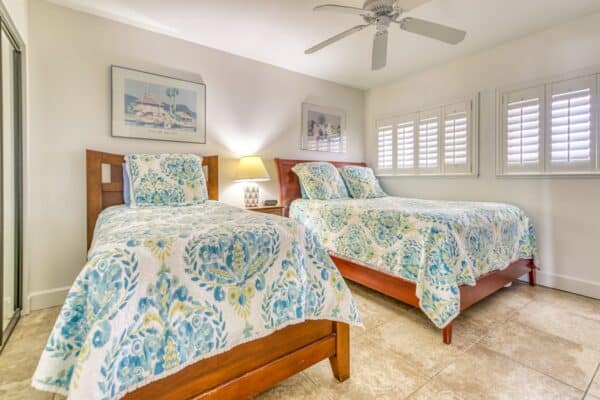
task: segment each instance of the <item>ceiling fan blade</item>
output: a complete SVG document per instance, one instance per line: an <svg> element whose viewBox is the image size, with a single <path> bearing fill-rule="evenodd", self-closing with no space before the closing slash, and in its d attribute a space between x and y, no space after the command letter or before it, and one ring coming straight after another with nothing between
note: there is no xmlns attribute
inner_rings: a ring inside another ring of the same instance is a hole
<svg viewBox="0 0 600 400"><path fill-rule="evenodd" d="M457 44L464 40L467 32L446 26L420 19L417 18L407 17L398 22L403 30L421 35L451 44Z"/></svg>
<svg viewBox="0 0 600 400"><path fill-rule="evenodd" d="M338 34L312 47L306 50L304 54L311 54L323 48L344 38L369 26L370 25L359 25Z"/></svg>
<svg viewBox="0 0 600 400"><path fill-rule="evenodd" d="M371 11L355 7L344 6L332 4L327 4L323 5L315 6L314 11L322 11L335 12L352 14L364 16L375 16L375 14Z"/></svg>
<svg viewBox="0 0 600 400"><path fill-rule="evenodd" d="M372 59L372 70L377 70L381 69L386 66L387 56L387 50L388 34L387 30L385 31L377 32L375 36L373 44Z"/></svg>

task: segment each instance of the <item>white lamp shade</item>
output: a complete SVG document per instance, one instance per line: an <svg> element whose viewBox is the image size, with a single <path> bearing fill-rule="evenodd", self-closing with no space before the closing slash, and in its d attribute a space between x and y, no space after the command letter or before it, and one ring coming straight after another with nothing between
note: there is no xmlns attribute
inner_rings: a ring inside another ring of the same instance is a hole
<svg viewBox="0 0 600 400"><path fill-rule="evenodd" d="M260 156L247 156L240 158L238 168L234 177L234 181L256 182L261 181L267 181L271 179Z"/></svg>

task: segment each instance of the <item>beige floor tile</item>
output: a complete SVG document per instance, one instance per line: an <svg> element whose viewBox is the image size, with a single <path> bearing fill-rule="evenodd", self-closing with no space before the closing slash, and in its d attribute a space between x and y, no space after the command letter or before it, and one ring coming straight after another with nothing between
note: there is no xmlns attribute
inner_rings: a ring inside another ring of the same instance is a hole
<svg viewBox="0 0 600 400"><path fill-rule="evenodd" d="M4 385L0 385L0 398L4 400L53 400L53 394L51 393L38 391L31 387L31 379L23 379L25 380L15 381Z"/></svg>
<svg viewBox="0 0 600 400"><path fill-rule="evenodd" d="M8 355L18 353L30 353L36 356L40 355L47 342L49 335L49 331L44 333L38 333L34 335L27 336L19 338L11 337L3 353Z"/></svg>
<svg viewBox="0 0 600 400"><path fill-rule="evenodd" d="M39 350L35 352L23 352L13 353L3 352L0 356L0 386L29 379L31 379L37 365L41 353Z"/></svg>
<svg viewBox="0 0 600 400"><path fill-rule="evenodd" d="M481 345L502 354L527 366L549 375L558 380L582 390L586 389L600 361L600 352L576 343L530 327L515 321L509 321L494 331L480 341Z"/></svg>
<svg viewBox="0 0 600 400"><path fill-rule="evenodd" d="M450 388L446 385L436 380L431 380L418 390L408 397L408 400L464 400L465 398L459 392L454 390Z"/></svg>
<svg viewBox="0 0 600 400"><path fill-rule="evenodd" d="M471 330L470 322L463 320L457 323L453 339L453 344L449 346L442 343L441 331L434 326L422 313L415 313L407 317L394 319L369 331L366 337L392 351L386 357L394 357L414 365L426 375L430 377L453 361L454 357L462 353L467 348L478 340L477 333Z"/></svg>
<svg viewBox="0 0 600 400"><path fill-rule="evenodd" d="M300 400L314 400L333 400L326 391L321 391L305 373L300 373L289 378L276 386L254 398L256 400L277 400L281 399Z"/></svg>
<svg viewBox="0 0 600 400"><path fill-rule="evenodd" d="M558 307L550 303L544 303L539 300L534 300L520 311L516 318L519 322L543 331L586 346L594 349L600 352L600 342L599 338L600 326L600 320L590 319L565 308Z"/></svg>
<svg viewBox="0 0 600 400"><path fill-rule="evenodd" d="M412 396L410 400L421 399L486 399L511 400L516 399L531 400L535 399L546 400L558 399L556 400L581 399L583 392L524 366L484 347L476 345L459 358Z"/></svg>
<svg viewBox="0 0 600 400"><path fill-rule="evenodd" d="M600 398L600 367L598 367L597 370L596 375L590 385L588 390L588 394L591 395L595 396Z"/></svg>
<svg viewBox="0 0 600 400"><path fill-rule="evenodd" d="M597 397L588 393L584 398L584 400L600 400L600 397Z"/></svg>
<svg viewBox="0 0 600 400"><path fill-rule="evenodd" d="M520 308L522 308L532 300L527 300L520 296L515 296L513 292L508 292L504 289L463 311L453 322L453 339L452 344L462 347L467 347L477 341L490 331L498 327L517 314ZM418 311L424 319L422 312Z"/></svg>
<svg viewBox="0 0 600 400"><path fill-rule="evenodd" d="M542 287L535 287L536 290L532 292L535 300L544 304L551 305L583 317L600 321L600 300L571 293L559 290Z"/></svg>
<svg viewBox="0 0 600 400"><path fill-rule="evenodd" d="M351 285L350 287L356 300L359 311L364 324L364 328L352 327L352 335L359 336L392 319L398 318L405 314L410 307L387 297L380 296L375 296L367 291L368 290L357 285Z"/></svg>
<svg viewBox="0 0 600 400"><path fill-rule="evenodd" d="M364 336L355 339L351 349L351 375L349 380L341 383L334 378L327 360L323 361L307 370L307 375L314 381L316 385L336 399L400 399L407 396L427 380L420 372L405 361L397 357L391 357L387 354L386 349L372 342Z"/></svg>
<svg viewBox="0 0 600 400"><path fill-rule="evenodd" d="M55 322L58 317L61 307L53 307L47 309L35 311L21 318L13 333L12 338L16 340L42 334L48 335Z"/></svg>

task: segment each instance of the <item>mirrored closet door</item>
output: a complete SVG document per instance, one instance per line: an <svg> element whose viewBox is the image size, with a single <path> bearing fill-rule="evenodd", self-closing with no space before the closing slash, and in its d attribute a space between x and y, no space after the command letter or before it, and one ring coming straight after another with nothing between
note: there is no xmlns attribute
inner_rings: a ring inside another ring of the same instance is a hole
<svg viewBox="0 0 600 400"><path fill-rule="evenodd" d="M2 22L0 37L0 58L1 66L0 85L1 95L0 99L1 119L1 166L0 221L2 221L2 231L0 235L0 283L2 326L2 330L0 334L0 350L5 345L20 316L21 307L22 275L21 261L22 255L21 237L22 215L22 182L21 119L21 52L19 46L6 25Z"/></svg>

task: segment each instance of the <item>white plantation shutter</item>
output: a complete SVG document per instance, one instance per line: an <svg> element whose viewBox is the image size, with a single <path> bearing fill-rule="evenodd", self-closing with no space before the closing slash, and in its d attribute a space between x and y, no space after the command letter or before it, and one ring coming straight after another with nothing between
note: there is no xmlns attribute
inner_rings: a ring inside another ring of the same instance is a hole
<svg viewBox="0 0 600 400"><path fill-rule="evenodd" d="M503 159L504 163L503 168L505 173L531 173L540 172L542 167L542 149L543 115L542 110L544 87L536 87L505 94L503 98L503 114L502 119L503 133L502 137Z"/></svg>
<svg viewBox="0 0 600 400"><path fill-rule="evenodd" d="M549 133L547 139L547 161L550 172L565 171L571 171L578 172L591 171L595 165L594 118L592 112L592 100L596 93L596 81L594 76L555 83L548 85L547 96L549 119Z"/></svg>
<svg viewBox="0 0 600 400"><path fill-rule="evenodd" d="M377 125L377 167L380 172L391 172L394 166L393 159L393 134L394 130L393 123L389 121L383 121Z"/></svg>
<svg viewBox="0 0 600 400"><path fill-rule="evenodd" d="M412 115L399 120L396 123L396 167L399 173L407 173L413 171L415 166L415 146L416 142L415 133L415 123L416 115Z"/></svg>
<svg viewBox="0 0 600 400"><path fill-rule="evenodd" d="M409 175L467 175L476 173L477 165L475 154L477 147L477 138L475 132L478 126L479 94L467 100L460 102L413 113L378 121L376 125L377 139L377 171L382 174Z"/></svg>
<svg viewBox="0 0 600 400"><path fill-rule="evenodd" d="M440 108L426 112L419 113L418 128L418 167L420 172L429 173L433 173L440 172L439 153L440 142L439 138L440 134Z"/></svg>
<svg viewBox="0 0 600 400"><path fill-rule="evenodd" d="M470 114L471 102L462 102L444 107L444 122L443 149L444 171L457 173L470 171L470 157L469 157L471 145L470 124Z"/></svg>

